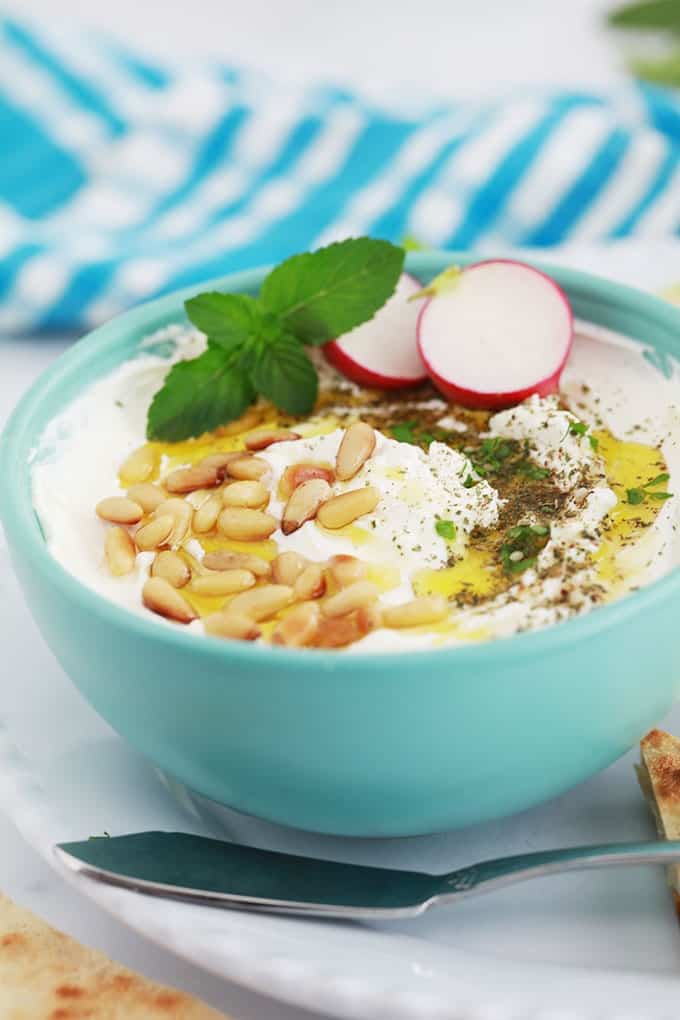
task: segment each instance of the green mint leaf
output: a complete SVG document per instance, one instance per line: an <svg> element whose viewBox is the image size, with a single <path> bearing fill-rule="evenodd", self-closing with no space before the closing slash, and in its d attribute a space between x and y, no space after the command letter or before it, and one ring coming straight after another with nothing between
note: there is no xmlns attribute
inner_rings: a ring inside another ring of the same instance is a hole
<svg viewBox="0 0 680 1020"><path fill-rule="evenodd" d="M208 336L210 342L226 349L232 349L245 343L251 336L260 330L260 315L257 302L254 298L239 294L225 294L217 292L207 292L185 301L185 310L191 322Z"/></svg>
<svg viewBox="0 0 680 1020"><path fill-rule="evenodd" d="M300 341L290 334L282 333L277 337L260 346L249 359L248 369L251 381L257 392L272 402L277 408L290 414L308 414L314 407L318 392L318 379L316 371Z"/></svg>
<svg viewBox="0 0 680 1020"><path fill-rule="evenodd" d="M255 398L255 392L247 376L240 368L234 355L229 355L221 346L211 346L197 358L177 363L170 369L163 386L156 394L149 409L147 425L147 439L172 442L198 436L240 416Z"/></svg>
<svg viewBox="0 0 680 1020"><path fill-rule="evenodd" d="M680 32L680 7L676 0L642 0L642 2L636 2L625 5L612 11L608 16L608 20L611 25L622 28L645 29L669 29Z"/></svg>
<svg viewBox="0 0 680 1020"><path fill-rule="evenodd" d="M645 496L644 488L629 488L626 493L627 497L627 502L632 505L638 505L644 502Z"/></svg>
<svg viewBox="0 0 680 1020"><path fill-rule="evenodd" d="M664 472L660 474L645 484L644 488L652 488L665 482L669 481L670 477L669 473Z"/></svg>
<svg viewBox="0 0 680 1020"><path fill-rule="evenodd" d="M264 309L277 316L283 328L307 344L322 344L345 333L373 317L393 293L402 270L405 254L403 250L385 241L362 237L332 244L315 252L296 255L286 260L268 275L262 285L260 297Z"/></svg>
<svg viewBox="0 0 680 1020"><path fill-rule="evenodd" d="M662 501L672 498L673 493L667 492L660 492L656 492L648 493L649 497L655 500Z"/></svg>
<svg viewBox="0 0 680 1020"><path fill-rule="evenodd" d="M455 540L457 534L457 530L454 522L450 520L438 519L435 524L435 530L438 535L446 540Z"/></svg>

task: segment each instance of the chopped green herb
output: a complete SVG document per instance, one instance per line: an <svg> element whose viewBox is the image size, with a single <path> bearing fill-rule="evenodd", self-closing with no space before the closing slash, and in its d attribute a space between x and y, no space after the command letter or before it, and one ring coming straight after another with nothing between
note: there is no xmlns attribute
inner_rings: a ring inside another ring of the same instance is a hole
<svg viewBox="0 0 680 1020"><path fill-rule="evenodd" d="M525 477L536 481L543 480L550 476L550 471L534 464L528 460L519 461L518 468L518 472Z"/></svg>
<svg viewBox="0 0 680 1020"><path fill-rule="evenodd" d="M665 483L670 479L670 475L666 471L647 482L644 486L631 488L626 490L626 494L627 502L632 505L638 505L644 502L646 498L653 499L657 501L664 501L672 497L672 493L664 491L658 491L650 492L649 490L657 486Z"/></svg>
<svg viewBox="0 0 680 1020"><path fill-rule="evenodd" d="M590 427L588 424L580 421L575 421L570 423L567 434L578 436L587 436L589 444L594 451L599 450L599 442L598 438L589 433Z"/></svg>
<svg viewBox="0 0 680 1020"><path fill-rule="evenodd" d="M466 451L476 471L481 477L485 477L489 473L497 472L502 468L505 461L512 456L516 449L516 443L497 437L492 437L483 440L479 448Z"/></svg>
<svg viewBox="0 0 680 1020"><path fill-rule="evenodd" d="M648 493L649 497L656 500L664 501L672 497L673 494L669 492L664 491L662 492L654 492Z"/></svg>
<svg viewBox="0 0 680 1020"><path fill-rule="evenodd" d="M501 563L505 572L513 575L521 573L535 565L537 556L546 543L551 530L545 525L518 525L509 529L506 535L507 541L501 546L500 553Z"/></svg>
<svg viewBox="0 0 680 1020"><path fill-rule="evenodd" d="M469 489L475 486L479 482L470 474L468 474L463 483L464 488Z"/></svg>
<svg viewBox="0 0 680 1020"><path fill-rule="evenodd" d="M508 572L513 574L517 573L521 573L535 565L536 561L536 557L527 557L517 560L509 560L509 561L505 568Z"/></svg>
<svg viewBox="0 0 680 1020"><path fill-rule="evenodd" d="M418 423L414 420L399 423L391 427L390 431L394 439L401 442L412 443L416 443L414 429Z"/></svg>
<svg viewBox="0 0 680 1020"><path fill-rule="evenodd" d="M450 520L438 519L435 524L435 529L438 535L443 538L451 541L455 540L457 534L457 530L454 522Z"/></svg>

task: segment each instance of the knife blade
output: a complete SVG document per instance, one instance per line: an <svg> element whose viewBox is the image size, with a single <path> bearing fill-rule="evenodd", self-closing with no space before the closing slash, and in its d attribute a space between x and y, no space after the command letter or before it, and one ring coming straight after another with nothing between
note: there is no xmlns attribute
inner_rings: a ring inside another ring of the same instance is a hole
<svg viewBox="0 0 680 1020"><path fill-rule="evenodd" d="M84 841L59 844L54 850L63 863L72 870L107 883L150 894L271 912L307 913L370 918L382 916L413 916L425 909L425 902L438 892L439 878L428 874L342 863L275 852L185 833L152 831L113 837L96 837Z"/></svg>

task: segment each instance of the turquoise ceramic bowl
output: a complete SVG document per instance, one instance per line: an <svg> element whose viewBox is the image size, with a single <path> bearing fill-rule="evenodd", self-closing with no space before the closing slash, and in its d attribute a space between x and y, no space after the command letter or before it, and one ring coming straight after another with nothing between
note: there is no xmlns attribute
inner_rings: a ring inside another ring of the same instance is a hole
<svg viewBox="0 0 680 1020"><path fill-rule="evenodd" d="M11 553L28 604L48 645L83 695L110 724L151 761L188 787L235 809L281 823L328 833L367 836L422 834L449 829L513 813L561 793L616 760L668 711L680 687L680 570L637 593L558 627L509 639L445 650L379 655L299 651L206 640L128 613L86 589L49 556L31 505L29 457L44 427L86 386L134 353L143 335L183 318L183 301L195 288L160 299L116 318L78 343L42 376L14 412L0 447L0 507ZM548 268L568 293L577 316L622 332L655 348L663 356L680 356L680 312L652 297L576 271ZM451 253L412 255L409 268L425 281L452 261ZM253 271L216 281L218 289L250 291L258 287L264 271Z"/></svg>

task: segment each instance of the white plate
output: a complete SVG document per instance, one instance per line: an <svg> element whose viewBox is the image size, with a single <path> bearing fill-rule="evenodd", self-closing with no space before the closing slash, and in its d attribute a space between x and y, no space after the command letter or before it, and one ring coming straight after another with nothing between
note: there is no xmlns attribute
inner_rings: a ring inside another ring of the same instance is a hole
<svg viewBox="0 0 680 1020"><path fill-rule="evenodd" d="M421 1017L463 1020L652 1020L677 1019L680 990L680 942L672 908L660 869L625 869L544 879L429 914L412 922L373 927L270 917L164 902L65 875L93 899L130 926L178 954L219 975L300 1006L361 1019ZM408 840L358 841L310 836L223 811L199 813L190 798L175 795L154 769L112 732L81 699L39 638L5 558L0 550L0 593L3 609L3 693L0 710L0 802L27 840L57 868L50 849L55 841L154 828L178 829L215 834L221 824L232 838L264 846L400 867L441 870L490 856L567 844L649 838L654 833L633 775L632 755L561 799L508 820L449 835ZM680 710L667 724L680 728Z"/></svg>

